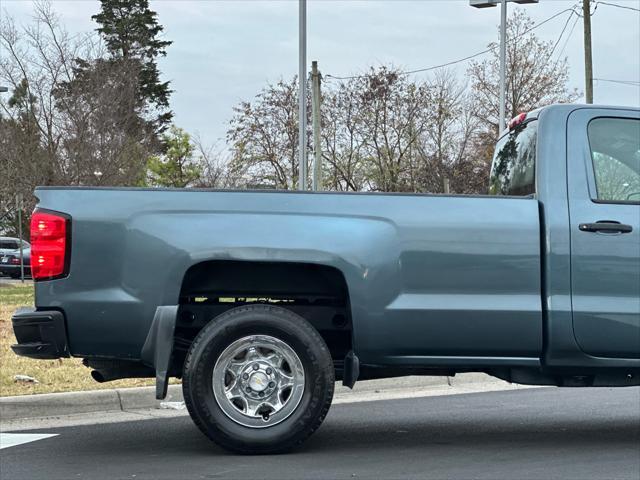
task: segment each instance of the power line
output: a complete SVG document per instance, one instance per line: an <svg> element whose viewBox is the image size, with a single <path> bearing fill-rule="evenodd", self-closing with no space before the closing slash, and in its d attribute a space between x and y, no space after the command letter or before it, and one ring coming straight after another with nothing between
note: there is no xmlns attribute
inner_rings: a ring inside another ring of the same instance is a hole
<svg viewBox="0 0 640 480"><path fill-rule="evenodd" d="M600 4L618 8L631 10L633 11L640 12L640 9L632 7L622 5L611 3L599 1L598 0L597 4Z"/></svg>
<svg viewBox="0 0 640 480"><path fill-rule="evenodd" d="M439 65L407 71L398 72L399 75L407 75L431 71L467 61L495 50L499 46L495 45L484 50L460 59L455 60ZM542 26L567 12L571 12L570 18L575 12L575 4L573 7L565 9L557 13L522 33L524 35ZM347 80L367 77L367 75L337 76L328 74L323 76L329 80Z"/></svg>
<svg viewBox="0 0 640 480"><path fill-rule="evenodd" d="M624 80L606 79L594 78L595 81L607 82L612 83L621 84L631 86L639 86L640 88L640 81Z"/></svg>
<svg viewBox="0 0 640 480"><path fill-rule="evenodd" d="M408 71L398 72L399 75L408 75L416 73L425 72L442 68L466 61L472 59L490 52L499 47L495 46L460 59L459 59L446 63L434 66L413 70ZM340 77L328 74L324 77L335 80L346 80L351 79L364 78L368 75L356 75L352 76Z"/></svg>
<svg viewBox="0 0 640 480"><path fill-rule="evenodd" d="M556 65L560 61L569 42L581 17L578 15L576 15L574 22L564 43L558 55L558 57L555 63Z"/></svg>
<svg viewBox="0 0 640 480"><path fill-rule="evenodd" d="M548 57L550 59L553 55L554 54L556 49L562 40L562 39L567 28L575 12L573 10L570 15L568 17L561 32L550 53Z"/></svg>

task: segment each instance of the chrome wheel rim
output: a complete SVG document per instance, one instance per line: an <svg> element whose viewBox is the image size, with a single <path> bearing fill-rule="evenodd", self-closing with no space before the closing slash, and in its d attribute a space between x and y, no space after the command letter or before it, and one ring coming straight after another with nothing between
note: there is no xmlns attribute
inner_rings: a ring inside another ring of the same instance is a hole
<svg viewBox="0 0 640 480"><path fill-rule="evenodd" d="M293 413L301 401L304 392L305 376L302 363L293 349L283 341L269 335L253 335L236 340L224 350L216 362L213 371L213 392L217 403L228 418L241 425L253 428L263 428L275 425L283 421Z"/></svg>

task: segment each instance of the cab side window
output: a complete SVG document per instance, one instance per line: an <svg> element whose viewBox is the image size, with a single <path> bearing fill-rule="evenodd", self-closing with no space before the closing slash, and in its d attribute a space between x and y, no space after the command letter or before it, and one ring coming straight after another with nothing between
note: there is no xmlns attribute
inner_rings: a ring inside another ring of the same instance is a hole
<svg viewBox="0 0 640 480"><path fill-rule="evenodd" d="M589 123L588 134L597 193L597 200L616 202L640 202L640 120L616 118L596 118Z"/></svg>
<svg viewBox="0 0 640 480"><path fill-rule="evenodd" d="M535 194L535 178L537 131L537 121L531 121L516 127L500 139L496 147L492 165L489 189L489 195L500 195L523 196Z"/></svg>

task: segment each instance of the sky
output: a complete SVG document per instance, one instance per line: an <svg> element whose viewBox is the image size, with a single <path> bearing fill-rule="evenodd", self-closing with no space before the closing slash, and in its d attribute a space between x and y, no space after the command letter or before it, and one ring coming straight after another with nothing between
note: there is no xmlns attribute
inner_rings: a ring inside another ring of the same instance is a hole
<svg viewBox="0 0 640 480"><path fill-rule="evenodd" d="M243 100L250 100L268 83L291 78L298 72L298 0L149 0L164 28L164 37L174 42L159 63L163 78L171 81L174 122L192 134L197 134L208 144L223 143L233 107ZM470 7L468 0L308 0L308 61L317 60L323 75L345 76L364 72L369 66L392 65L408 71L446 63L483 50L489 42L497 40L499 8L478 9ZM640 12L600 3L592 18L594 78L607 80L640 81ZM89 31L97 27L90 17L99 11L99 0L54 0L53 5L66 29L73 33ZM595 103L618 105L640 106L640 87L597 80L595 84ZM563 52L569 58L570 72L569 86L584 91L584 60L582 38L582 22L578 22ZM538 23L575 4L579 0L540 0L540 4L518 5L510 2L509 9L522 8ZM1 14L13 16L18 24L29 24L33 4L28 0L0 0ZM535 31L544 40L557 40L570 14L566 13ZM640 10L640 0L606 0L618 5ZM457 66L458 75L464 76L466 63ZM564 33L566 39L574 21ZM418 81L427 74L415 74Z"/></svg>

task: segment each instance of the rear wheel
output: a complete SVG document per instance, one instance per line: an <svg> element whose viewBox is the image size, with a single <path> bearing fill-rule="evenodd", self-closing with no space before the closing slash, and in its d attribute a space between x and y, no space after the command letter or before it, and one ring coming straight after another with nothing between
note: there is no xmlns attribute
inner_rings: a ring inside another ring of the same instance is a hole
<svg viewBox="0 0 640 480"><path fill-rule="evenodd" d="M302 442L320 426L330 407L334 386L334 369L329 351L321 336L305 319L287 309L266 305L252 305L233 309L215 318L201 331L192 344L186 358L183 375L183 390L186 405L193 420L205 435L223 447L239 453L274 453L289 450Z"/></svg>

